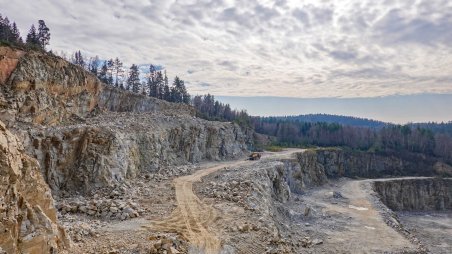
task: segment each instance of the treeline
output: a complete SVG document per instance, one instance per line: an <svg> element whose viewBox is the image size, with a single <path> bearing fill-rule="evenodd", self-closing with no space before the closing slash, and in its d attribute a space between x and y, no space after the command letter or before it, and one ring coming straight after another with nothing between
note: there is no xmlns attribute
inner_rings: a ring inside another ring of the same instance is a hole
<svg viewBox="0 0 452 254"><path fill-rule="evenodd" d="M276 137L278 145L289 146L305 146L309 145L322 146L340 146L349 147L353 149L368 150L378 152L388 152L395 151L399 152L420 153L427 155L441 157L452 164L452 136L444 133L435 133L428 129L417 126L403 125L388 125L379 129L343 125L336 123L289 121L278 118L270 117L256 117L252 119L253 126L256 132Z"/></svg>
<svg viewBox="0 0 452 254"><path fill-rule="evenodd" d="M432 131L433 133L437 134L447 134L452 136L452 122L443 123L445 122L439 123L430 122L426 123L416 123L408 124L412 127L418 127L427 129Z"/></svg>
<svg viewBox="0 0 452 254"><path fill-rule="evenodd" d="M65 54L61 54L62 57L76 65L77 65L96 75L103 83L113 86L117 88L153 97L171 102L190 104L191 100L191 96L187 91L184 81L177 76L174 79L171 85L169 84L169 80L165 71L157 70L155 66L151 64L148 70L143 81L140 77L140 70L138 65L132 64L127 72L123 63L118 57L107 60L101 61L99 56L91 57L86 60L81 51L77 51L68 58Z"/></svg>
<svg viewBox="0 0 452 254"><path fill-rule="evenodd" d="M77 51L68 58L66 54L61 54L62 57L69 61L86 69L98 77L104 83L118 88L142 94L171 102L189 104L196 108L197 116L208 120L223 121L233 121L242 126L251 127L250 117L245 110L239 111L231 108L229 104L225 104L215 100L214 96L209 94L192 96L188 93L187 89L183 80L176 76L170 86L166 71L158 70L159 68L151 64L145 75L145 81L140 80L140 71L138 66L134 64L126 72L123 62L118 58L101 61L98 56L87 58L87 61L80 51Z"/></svg>
<svg viewBox="0 0 452 254"><path fill-rule="evenodd" d="M308 115L288 116L277 117L278 119L283 120L291 121L308 122L314 123L318 122L331 123L337 123L343 125L355 126L360 127L381 128L389 124L384 122L383 122L365 118L361 118L348 116L337 115L323 114L306 114Z"/></svg>
<svg viewBox="0 0 452 254"><path fill-rule="evenodd" d="M3 17L0 13L0 42L7 45L16 46L22 48L40 50L45 50L46 46L49 45L50 39L50 29L46 25L44 20L40 20L39 19L37 29L33 23L26 37L25 41L21 38L20 32L15 22L11 23L8 17L3 18Z"/></svg>
<svg viewBox="0 0 452 254"><path fill-rule="evenodd" d="M198 113L198 117L200 117L208 120L223 121L233 121L237 123L241 126L247 127L251 127L251 118L245 110L232 110L229 104L225 104L220 102L215 99L213 95L208 94L206 95L198 95L193 97L192 104Z"/></svg>

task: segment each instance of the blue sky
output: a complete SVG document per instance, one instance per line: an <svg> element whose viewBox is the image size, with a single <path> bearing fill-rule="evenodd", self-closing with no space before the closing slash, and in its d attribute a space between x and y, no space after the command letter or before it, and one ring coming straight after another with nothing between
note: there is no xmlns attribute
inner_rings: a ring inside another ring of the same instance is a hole
<svg viewBox="0 0 452 254"><path fill-rule="evenodd" d="M98 55L103 59L118 57L127 63L143 64L152 63L167 67L169 77L178 75L185 80L191 94L211 93L226 96L271 96L305 98L363 98L402 95L431 94L452 94L452 0L350 0L346 1L312 0L246 0L120 0L116 1L98 0L28 0L14 1L0 0L2 14L17 22L23 34L39 19L44 19L51 30L52 35L50 48L56 52L62 51L71 52L79 49L87 55Z"/></svg>

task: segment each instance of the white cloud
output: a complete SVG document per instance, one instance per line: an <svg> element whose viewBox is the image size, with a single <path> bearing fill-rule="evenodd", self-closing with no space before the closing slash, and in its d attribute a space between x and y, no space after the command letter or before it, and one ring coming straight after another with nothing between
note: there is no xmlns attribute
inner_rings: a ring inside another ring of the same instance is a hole
<svg viewBox="0 0 452 254"><path fill-rule="evenodd" d="M97 54L104 58L118 57L130 64L152 63L166 66L170 75L179 75L186 80L192 93L203 93L208 92L219 95L263 95L301 97L362 97L420 93L452 93L452 34L452 2L446 0L384 1L357 0L345 1L252 0L248 1L228 0L143 0L137 1L127 0L115 1L25 0L12 3L6 0L0 0L2 14L17 22L24 36L31 23L36 23L37 19L44 19L51 30L51 49L72 52L79 49L88 54Z"/></svg>

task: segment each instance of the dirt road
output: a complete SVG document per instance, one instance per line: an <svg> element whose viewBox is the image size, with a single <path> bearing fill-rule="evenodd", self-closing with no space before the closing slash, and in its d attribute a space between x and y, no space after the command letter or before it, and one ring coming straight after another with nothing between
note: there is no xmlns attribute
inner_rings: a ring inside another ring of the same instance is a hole
<svg viewBox="0 0 452 254"><path fill-rule="evenodd" d="M180 177L175 179L174 183L176 195L177 207L169 217L161 221L155 221L151 224L151 228L158 231L175 232L181 233L185 237L194 245L207 253L218 253L220 249L220 242L214 230L208 227L217 219L217 211L212 207L204 203L197 197L193 191L193 184L200 181L205 176L228 167L236 167L256 163L253 161L240 160L238 161L225 162L196 171L194 174ZM291 156L293 153L301 151L300 149L291 149L276 153L264 153L261 159L281 158Z"/></svg>
<svg viewBox="0 0 452 254"><path fill-rule="evenodd" d="M323 230L327 233L328 239L323 246L325 249L334 250L338 246L354 253L378 253L398 251L413 251L417 248L408 239L386 224L381 215L379 210L372 201L371 193L373 192L370 186L370 182L375 180L351 180L347 179L328 186L324 186L303 197L307 202L321 210L321 212L330 216L331 221L326 222L318 221L318 226L322 227L323 222ZM345 199L331 199L331 194L333 191L342 195ZM343 225L342 230L329 230L327 225Z"/></svg>

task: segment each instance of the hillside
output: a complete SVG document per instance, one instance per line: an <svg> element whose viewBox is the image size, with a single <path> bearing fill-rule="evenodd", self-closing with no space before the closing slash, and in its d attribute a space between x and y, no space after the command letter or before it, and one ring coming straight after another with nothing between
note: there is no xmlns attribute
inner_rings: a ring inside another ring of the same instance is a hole
<svg viewBox="0 0 452 254"><path fill-rule="evenodd" d="M348 116L335 115L325 114L309 114L305 115L291 116L271 117L268 118L273 118L281 120L303 122L315 123L319 122L330 123L334 123L342 125L354 126L356 127L381 128L390 124L379 121L365 118L361 118Z"/></svg>

